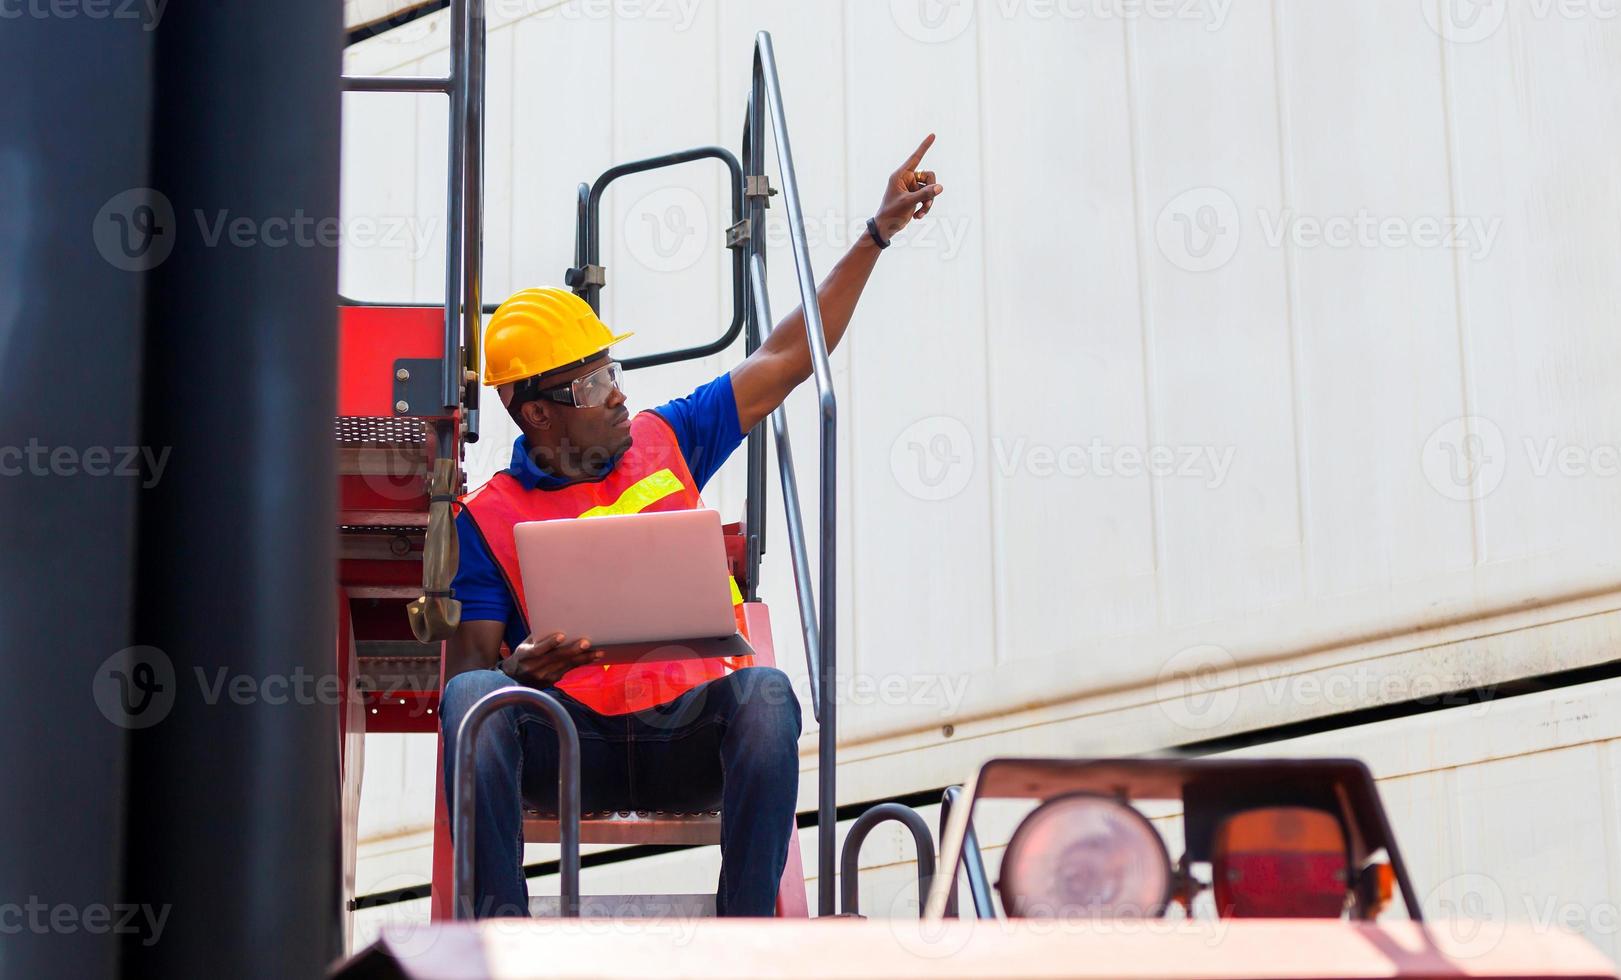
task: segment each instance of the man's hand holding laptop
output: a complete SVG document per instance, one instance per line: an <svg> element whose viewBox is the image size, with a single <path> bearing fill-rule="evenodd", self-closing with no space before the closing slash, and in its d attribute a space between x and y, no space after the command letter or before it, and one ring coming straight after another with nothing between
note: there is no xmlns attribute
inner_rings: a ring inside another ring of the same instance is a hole
<svg viewBox="0 0 1621 980"><path fill-rule="evenodd" d="M543 689L553 685L571 670L597 662L604 654L600 651L591 649L589 637L566 641L563 633L551 633L539 637L532 635L507 657L499 661L499 669L517 682L526 686Z"/></svg>

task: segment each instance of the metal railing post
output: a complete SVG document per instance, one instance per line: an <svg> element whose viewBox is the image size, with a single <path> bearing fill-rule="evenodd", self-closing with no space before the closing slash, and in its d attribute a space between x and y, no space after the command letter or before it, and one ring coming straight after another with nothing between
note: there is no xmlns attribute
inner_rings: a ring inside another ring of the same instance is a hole
<svg viewBox="0 0 1621 980"><path fill-rule="evenodd" d="M392 93L434 93L447 94L451 91L452 81L449 77L394 76L343 76L342 81L344 91L351 92Z"/></svg>
<svg viewBox="0 0 1621 980"><path fill-rule="evenodd" d="M581 181L577 186L576 201L576 233L574 266L579 269L586 267L589 261L588 254L588 221L590 213L590 184ZM573 286L575 294L586 300L594 312L600 314L599 302L590 286L584 283L580 283Z"/></svg>
<svg viewBox="0 0 1621 980"><path fill-rule="evenodd" d="M917 854L919 914L921 918L930 882L935 874L934 842L927 824L916 811L901 804L891 802L877 805L867 810L853 823L846 837L841 863L841 908L845 915L859 915L859 855L864 842L871 830L881 823L892 820L904 824L912 834Z"/></svg>
<svg viewBox="0 0 1621 980"><path fill-rule="evenodd" d="M836 911L832 886L835 868L836 732L836 620L837 590L836 537L836 430L837 406L815 278L811 265L809 247L771 37L764 31L757 34L753 72L754 90L763 96L773 124L785 208L802 310L818 396L820 427L820 562L819 673L814 679L820 693L818 757L818 900L819 914L830 915ZM763 267L757 265L752 273L757 289L765 290Z"/></svg>
<svg viewBox="0 0 1621 980"><path fill-rule="evenodd" d="M730 151L718 146L704 146L617 165L607 170L585 191L582 184L582 197L577 209L576 250L576 271L600 266L603 237L601 231L601 205L606 192L614 182L624 177L707 159L718 160L726 167L730 185L730 202L734 222L743 220L745 209L744 179L742 165ZM719 339L701 345L624 359L623 368L628 371L707 356L725 350L743 333L746 317L746 257L741 247L732 250L732 319ZM587 282L575 287L575 291L600 313L601 283Z"/></svg>
<svg viewBox="0 0 1621 980"><path fill-rule="evenodd" d="M454 415L460 409L461 443L478 442L480 430L478 380L480 353L483 198L483 115L485 92L486 25L484 0L450 0L449 72L445 77L341 76L344 92L439 93L448 97L445 253L445 304L440 365L442 408L452 416L433 421L435 459L460 473ZM422 642L443 638L446 622L454 617L432 608L448 604L449 581L425 562L422 599L410 612L413 630ZM456 548L454 525L441 518L449 511L441 493L430 506L430 532L442 547Z"/></svg>
<svg viewBox="0 0 1621 980"><path fill-rule="evenodd" d="M457 919L473 918L472 893L474 877L477 775L477 738L487 720L499 709L524 703L543 712L559 738L559 820L561 897L560 908L561 917L579 916L579 847L581 806L579 738L572 719L557 700L540 690L516 686L490 692L473 705L458 726L452 811L453 845L453 916Z"/></svg>
<svg viewBox="0 0 1621 980"><path fill-rule="evenodd" d="M465 441L476 442L479 437L478 382L482 313L483 154L487 32L485 26L484 0L463 0L463 53L461 101L465 156L461 173L465 197L462 210L462 340L458 357L448 358L446 395L465 404Z"/></svg>
<svg viewBox="0 0 1621 980"><path fill-rule="evenodd" d="M966 867L970 892L977 918L994 918L994 913L988 877L974 827L970 816L967 822L959 866ZM962 791L960 786L947 787L943 794L939 819L940 837L943 843L952 808L959 803ZM941 870L952 877L946 904L945 916L958 917L957 876L958 867Z"/></svg>
<svg viewBox="0 0 1621 980"><path fill-rule="evenodd" d="M748 438L747 456L746 539L751 601L757 597L760 564L767 547L766 526L767 503L766 448L765 427L763 422L752 429ZM763 85L756 75L752 79L742 141L742 162L745 182L765 176L764 149ZM770 198L748 197L745 216L749 222L750 233L745 241L744 254L751 268L758 258L764 280L767 258L765 247L766 212ZM755 304L751 300L747 305L746 353L752 354L760 345L772 324L760 320ZM745 288L753 295L752 272ZM819 702L819 695L813 694L813 702Z"/></svg>
<svg viewBox="0 0 1621 980"><path fill-rule="evenodd" d="M811 691L813 716L822 723L822 693L818 681L821 676L820 659L821 644L819 623L809 567L798 487L787 426L785 406L779 406L770 414L775 439L796 595L806 653L808 677L812 680ZM750 273L751 313L770 331L772 322L768 294L764 279L764 260L758 255L751 258Z"/></svg>
<svg viewBox="0 0 1621 980"><path fill-rule="evenodd" d="M342 76L341 85L346 92L433 93L448 95L447 132L445 310L442 355L442 399L444 409L464 407L465 441L477 442L479 431L477 391L480 351L483 202L483 114L485 93L486 27L484 0L450 0L450 69L445 77ZM441 440L443 458L449 458L449 442Z"/></svg>

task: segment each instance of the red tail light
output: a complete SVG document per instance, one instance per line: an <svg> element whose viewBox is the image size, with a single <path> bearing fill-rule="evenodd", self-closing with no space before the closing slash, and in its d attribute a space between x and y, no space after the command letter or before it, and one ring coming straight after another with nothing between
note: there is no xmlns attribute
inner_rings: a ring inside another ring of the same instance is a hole
<svg viewBox="0 0 1621 980"><path fill-rule="evenodd" d="M1218 828L1212 849L1212 871L1217 908L1222 916L1241 918L1338 918L1344 909L1348 893L1348 854L1345 836L1336 817L1323 811L1298 807L1256 809L1231 816Z"/></svg>

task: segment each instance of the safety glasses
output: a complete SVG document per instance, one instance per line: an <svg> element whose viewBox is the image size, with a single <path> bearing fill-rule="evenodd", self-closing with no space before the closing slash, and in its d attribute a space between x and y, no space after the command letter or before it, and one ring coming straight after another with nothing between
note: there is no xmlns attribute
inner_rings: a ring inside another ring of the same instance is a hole
<svg viewBox="0 0 1621 980"><path fill-rule="evenodd" d="M612 393L622 389L623 369L618 361L610 361L607 365L587 375L573 380L567 384L547 389L533 390L522 393L526 398L541 398L577 408L596 408L605 405Z"/></svg>

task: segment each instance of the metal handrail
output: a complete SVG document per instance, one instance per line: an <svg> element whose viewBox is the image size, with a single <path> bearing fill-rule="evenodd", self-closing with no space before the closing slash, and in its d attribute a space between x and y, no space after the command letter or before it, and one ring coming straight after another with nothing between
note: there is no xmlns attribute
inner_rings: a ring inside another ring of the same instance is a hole
<svg viewBox="0 0 1621 980"><path fill-rule="evenodd" d="M896 821L906 826L912 834L917 856L919 914L921 918L930 882L935 872L934 840L926 823L915 810L901 804L890 802L876 805L859 815L847 834L841 861L841 907L845 915L859 915L859 858L861 849L870 831L883 822Z"/></svg>
<svg viewBox="0 0 1621 980"><path fill-rule="evenodd" d="M461 110L454 114L463 134L462 207L458 214L463 240L460 254L463 290L461 303L462 327L461 364L458 370L450 351L446 352L447 375L444 389L448 407L459 399L464 408L464 440L475 443L479 437L479 402L478 379L480 371L483 204L483 168L486 47L485 0L462 0L459 30L464 69L459 94ZM453 45L458 39L456 30L452 32Z"/></svg>
<svg viewBox="0 0 1621 980"><path fill-rule="evenodd" d="M734 222L742 220L744 193L742 166L731 152L720 146L705 146L617 165L600 175L578 206L583 217L577 231L576 263L578 268L601 265L601 244L600 223L602 198L610 185L622 177L706 159L716 159L726 166L730 184L730 200ZM624 359L624 370L634 370L712 355L728 348L743 331L746 301L744 284L745 256L742 249L733 249L732 268L733 292L733 316L726 330L718 339L702 345ZM586 285L575 290L599 313L601 285Z"/></svg>
<svg viewBox="0 0 1621 980"><path fill-rule="evenodd" d="M427 93L449 93L454 83L449 77L419 76L352 76L344 75L342 79L344 90L354 92Z"/></svg>
<svg viewBox="0 0 1621 980"><path fill-rule="evenodd" d="M751 142L763 138L764 112L769 111L774 132L785 207L804 320L818 396L820 428L820 614L816 619L814 674L819 725L818 760L818 913L834 915L836 763L836 622L837 588L836 543L836 429L837 405L821 313L771 37L767 31L757 33L747 131ZM757 309L766 289L764 267L760 259L759 239L751 234L751 285ZM805 545L802 531L797 539L791 538L797 577ZM751 153L751 169L761 161Z"/></svg>
<svg viewBox="0 0 1621 980"><path fill-rule="evenodd" d="M590 208L591 184L582 181L577 185L576 212L575 267L583 270L589 261L589 241L588 224L591 214ZM575 288L576 294L588 299L588 294L579 288ZM596 305L592 304L593 311L597 309Z"/></svg>
<svg viewBox="0 0 1621 980"><path fill-rule="evenodd" d="M442 483L453 490L461 473L458 445L480 440L479 394L483 207L483 124L487 33L484 0L450 0L450 68L444 77L340 76L343 92L436 93L448 96L445 295L441 358L441 410L459 414L460 441L455 417L434 419L435 471L448 470ZM423 563L423 596L407 609L414 634L423 642L444 638L459 618L460 603L449 596L451 565L434 557L453 553L458 545L446 490L441 490L430 504L428 560Z"/></svg>
<svg viewBox="0 0 1621 980"><path fill-rule="evenodd" d="M963 846L960 855L959 865L966 868L970 892L977 918L995 918L988 876L971 816L967 820ZM939 820L939 834L943 846L952 809L960 801L962 786L950 786L943 792ZM956 874L957 868L945 869L951 877L951 884L946 903L945 916L958 917L958 904Z"/></svg>
<svg viewBox="0 0 1621 980"><path fill-rule="evenodd" d="M751 601L758 600L759 568L766 550L766 519L768 495L766 469L767 451L764 421L751 428L748 439L745 512L745 532L746 558L749 579L747 596ZM740 151L745 171L745 186L753 178L764 178L764 153L763 114L755 108L763 105L763 85L756 72L751 81L748 109L745 113ZM745 216L751 232L744 241L744 252L752 268L756 262L765 270L767 263L764 244L769 194L762 196L745 196ZM771 323L760 318L753 303L747 305L745 346L748 356L758 350ZM820 713L815 673L811 673L813 710L819 721Z"/></svg>
<svg viewBox="0 0 1621 980"><path fill-rule="evenodd" d="M472 887L474 880L477 768L477 736L493 712L512 705L525 704L544 713L559 739L559 816L561 917L579 916L580 826L581 806L579 737L573 720L557 700L542 691L516 685L491 692L475 703L460 723L457 734L453 815L453 916L457 919L473 918Z"/></svg>
<svg viewBox="0 0 1621 980"><path fill-rule="evenodd" d="M341 76L342 89L347 92L444 94L448 96L445 311L442 345L442 408L463 410L464 440L476 443L479 433L476 382L480 361L480 349L483 205L482 183L483 117L485 94L486 30L484 0L450 0L450 69L444 77L368 76ZM450 458L452 439L439 439L441 458ZM347 301L348 305L385 306L412 304L358 303Z"/></svg>
<svg viewBox="0 0 1621 980"><path fill-rule="evenodd" d="M812 681L811 690L813 715L820 724L822 718L820 686L816 682L821 677L820 662L821 638L810 570L797 480L787 426L785 406L779 405L770 415L775 440L797 602L805 646L808 676ZM750 283L755 315L769 336L772 321L762 259L758 255L751 257Z"/></svg>

